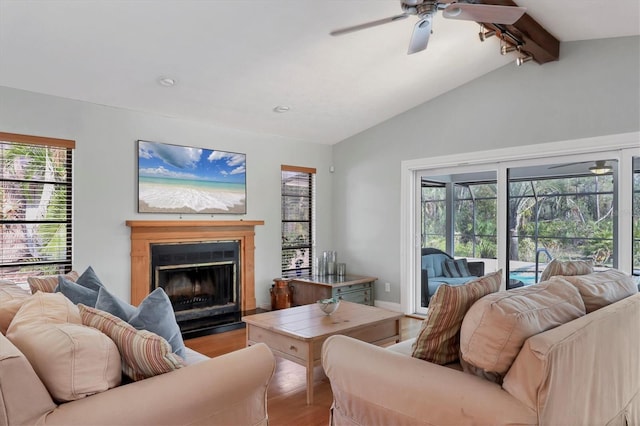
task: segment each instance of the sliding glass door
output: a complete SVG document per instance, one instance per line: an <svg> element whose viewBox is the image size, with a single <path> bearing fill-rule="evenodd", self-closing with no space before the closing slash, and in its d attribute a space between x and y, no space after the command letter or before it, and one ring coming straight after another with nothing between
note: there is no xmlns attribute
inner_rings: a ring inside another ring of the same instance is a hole
<svg viewBox="0 0 640 426"><path fill-rule="evenodd" d="M636 147L614 151L601 151L584 154L551 156L537 158L530 154L529 158L476 164L426 169L414 172L412 227L411 261L407 262L413 275L409 282L411 312L426 313L429 299L433 294L435 278L425 275L424 253L438 250L455 259L465 258L469 262L481 261L484 265L484 274L503 269L504 288L511 289L534 284L539 281L548 263L553 259L592 261L595 270L617 268L640 277L640 152Z"/></svg>
<svg viewBox="0 0 640 426"><path fill-rule="evenodd" d="M617 206L616 193L617 160L610 160L509 168L507 172L508 180L508 231L507 248L509 277L507 289L537 283L546 266L552 259L567 260L585 260L593 262L596 269L616 267L616 255L615 251Z"/></svg>

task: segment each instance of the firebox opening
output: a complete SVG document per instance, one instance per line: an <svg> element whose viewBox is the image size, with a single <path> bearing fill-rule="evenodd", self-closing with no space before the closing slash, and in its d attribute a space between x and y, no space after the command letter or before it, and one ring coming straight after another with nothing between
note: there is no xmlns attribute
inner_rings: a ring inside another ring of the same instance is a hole
<svg viewBox="0 0 640 426"><path fill-rule="evenodd" d="M183 334L238 321L241 305L239 266L239 241L216 241L214 242L167 244L152 244L151 249L152 265L151 290L161 286L165 290L172 304L178 324Z"/></svg>

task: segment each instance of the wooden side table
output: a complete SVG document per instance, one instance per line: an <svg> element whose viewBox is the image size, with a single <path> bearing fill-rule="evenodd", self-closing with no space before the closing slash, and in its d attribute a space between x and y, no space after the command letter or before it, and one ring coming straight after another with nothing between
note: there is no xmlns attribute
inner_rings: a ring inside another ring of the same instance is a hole
<svg viewBox="0 0 640 426"><path fill-rule="evenodd" d="M378 279L375 277L356 275L347 275L343 276L333 275L321 276L297 277L291 278L289 283L293 290L293 302L294 306L312 304L321 299L333 298L361 304L374 306L374 282Z"/></svg>

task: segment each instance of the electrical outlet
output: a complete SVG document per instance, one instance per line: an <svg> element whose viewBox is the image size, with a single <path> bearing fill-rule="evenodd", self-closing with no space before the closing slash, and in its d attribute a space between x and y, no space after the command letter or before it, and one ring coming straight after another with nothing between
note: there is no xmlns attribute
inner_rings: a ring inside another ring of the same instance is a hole
<svg viewBox="0 0 640 426"><path fill-rule="evenodd" d="M388 283L385 283L385 292L390 292L390 283L386 282Z"/></svg>

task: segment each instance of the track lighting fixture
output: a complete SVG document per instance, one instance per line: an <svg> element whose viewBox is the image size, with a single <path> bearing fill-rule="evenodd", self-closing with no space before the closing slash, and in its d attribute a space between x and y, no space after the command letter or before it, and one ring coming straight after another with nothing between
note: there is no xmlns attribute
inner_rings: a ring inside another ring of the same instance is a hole
<svg viewBox="0 0 640 426"><path fill-rule="evenodd" d="M505 56L506 55L511 52L513 52L519 50L519 47L517 47L513 45L507 43L503 43L501 46L500 51L501 55Z"/></svg>
<svg viewBox="0 0 640 426"><path fill-rule="evenodd" d="M481 25L480 28L479 37L481 42L484 42L486 39L496 35L496 31L495 30L491 30L485 31L485 29L484 25Z"/></svg>
<svg viewBox="0 0 640 426"><path fill-rule="evenodd" d="M515 60L516 66L520 66L527 62L531 61L533 58L533 56L529 55L525 55L527 56L519 57Z"/></svg>

